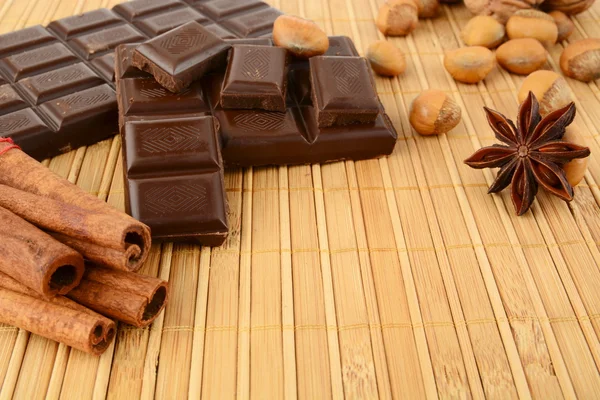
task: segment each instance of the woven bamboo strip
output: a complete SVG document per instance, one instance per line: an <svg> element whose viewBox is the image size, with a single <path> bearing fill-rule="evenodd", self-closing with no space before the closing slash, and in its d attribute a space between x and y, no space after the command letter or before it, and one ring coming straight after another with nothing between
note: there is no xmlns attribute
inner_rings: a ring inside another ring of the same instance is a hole
<svg viewBox="0 0 600 400"><path fill-rule="evenodd" d="M202 378L201 397L206 398L234 398L236 391L237 332L233 330L228 331L220 330L211 330L210 327L219 326L228 326L237 327L238 317L238 296L240 255L229 251L231 250L240 251L240 246L242 207L242 193L229 191L228 195L230 234L223 247L212 249L212 255L208 294L208 300L206 322L207 331L205 335L203 379ZM242 170L236 170L227 173L225 178L226 188L238 188L242 186ZM195 393L190 393L190 398L195 398Z"/></svg>
<svg viewBox="0 0 600 400"><path fill-rule="evenodd" d="M572 313L568 300L564 296L564 291L560 291L560 287L552 286L559 282L557 275L554 281L548 277L544 279L539 278L537 282L540 289L540 298L538 298L538 292L533 288L535 283L530 280L534 279L530 276L526 268L523 268L523 272L538 314L545 318L546 311L543 306L549 307L553 307L550 311L552 312L551 317L556 311L562 315ZM544 323L541 325L549 344L553 360L554 366L561 381L561 385L565 391L569 394L568 379L563 370L564 367L554 343L556 339L553 337L549 327ZM547 269L548 261L545 263L537 261L545 254L539 249L526 249L524 254L515 248L515 253L521 265L525 265L525 261L522 256L531 256L527 253L535 253L535 256L530 258L530 265L535 268L532 268L533 275L540 273L536 268L544 266L544 275L554 271ZM579 345L581 346L581 335L577 326L562 326L557 329L563 332L570 331L574 338L580 339ZM527 219L512 218L518 233L523 232L519 229L519 225L527 224ZM530 236L538 229L529 222L527 229ZM509 222L504 223L510 235L514 237L515 233ZM556 297L563 293L563 303L561 307L559 302L554 308ZM479 109L481 104L469 104L467 110ZM564 342L562 344L565 349L570 350L576 347ZM582 358L590 360L589 356L585 350L584 344ZM506 215L502 212L502 208L498 207L504 220L506 220ZM454 16L449 15L451 22ZM596 377L588 375L592 380ZM473 98L469 95L469 102ZM477 142L476 147L480 146ZM582 367L585 371L586 366ZM543 305L539 303L546 302ZM573 379L580 379L578 377Z"/></svg>

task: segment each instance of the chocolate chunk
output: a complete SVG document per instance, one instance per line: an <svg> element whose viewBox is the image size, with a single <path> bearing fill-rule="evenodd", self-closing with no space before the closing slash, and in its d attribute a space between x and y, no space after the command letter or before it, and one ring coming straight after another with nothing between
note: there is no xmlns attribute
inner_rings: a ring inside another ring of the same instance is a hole
<svg viewBox="0 0 600 400"><path fill-rule="evenodd" d="M6 84L0 86L0 115L10 113L24 108L28 105L10 85Z"/></svg>
<svg viewBox="0 0 600 400"><path fill-rule="evenodd" d="M69 45L84 59L89 60L113 51L116 46L120 44L127 43L140 42L146 39L142 34L129 25L120 25L79 36L69 41Z"/></svg>
<svg viewBox="0 0 600 400"><path fill-rule="evenodd" d="M311 87L313 104L316 110L316 116L319 127L326 127L334 125L345 125L355 123L366 123L373 122L377 117L380 108L378 97L375 91L373 79L366 59L358 57L319 56L310 59Z"/></svg>
<svg viewBox="0 0 600 400"><path fill-rule="evenodd" d="M220 21L233 15L241 13L246 11L269 7L268 5L262 1L256 0L213 0L211 1L201 1L194 4L194 7L215 21Z"/></svg>
<svg viewBox="0 0 600 400"><path fill-rule="evenodd" d="M226 59L227 51L231 46L196 22L190 22L181 26L142 44L137 47L133 55L133 65L152 74L159 83L173 92L178 92L189 86L192 81L217 68L224 66Z"/></svg>
<svg viewBox="0 0 600 400"><path fill-rule="evenodd" d="M114 53L109 53L95 59L91 61L92 66L93 65L103 79L104 78L108 82L115 82L114 69Z"/></svg>
<svg viewBox="0 0 600 400"><path fill-rule="evenodd" d="M117 16L114 12L106 9L99 9L93 11L60 19L52 22L48 25L48 29L56 34L61 39L66 41L77 35L82 33L123 23L122 19Z"/></svg>
<svg viewBox="0 0 600 400"><path fill-rule="evenodd" d="M261 109L269 111L286 112L286 103L288 63L287 51L283 48L268 46L236 45L232 49L228 66L221 93L221 104L223 108L246 109Z"/></svg>
<svg viewBox="0 0 600 400"><path fill-rule="evenodd" d="M354 56L358 58L359 54L353 42L349 37L345 36L329 36L329 47L327 51L324 55L327 56Z"/></svg>
<svg viewBox="0 0 600 400"><path fill-rule="evenodd" d="M127 21L132 22L142 17L172 9L183 7L186 7L181 1L177 0L135 0L122 3L115 6L112 10L123 17Z"/></svg>
<svg viewBox="0 0 600 400"><path fill-rule="evenodd" d="M0 67L13 82L26 77L42 73L55 68L74 63L78 61L77 57L65 46L61 43L52 43L52 44L9 56L0 61Z"/></svg>
<svg viewBox="0 0 600 400"><path fill-rule="evenodd" d="M211 21L206 16L191 8L186 8L188 7L168 11L168 12L143 18L138 20L133 24L150 37L154 37L160 35L186 23L193 21L195 21L201 24L209 24Z"/></svg>
<svg viewBox="0 0 600 400"><path fill-rule="evenodd" d="M28 98L32 104L36 105L61 96L102 84L103 80L96 75L89 67L82 63L78 63L65 67L61 68L21 80L17 85Z"/></svg>
<svg viewBox="0 0 600 400"><path fill-rule="evenodd" d="M221 22L223 26L241 37L259 37L268 34L272 31L274 20L284 13L273 8L261 8L261 9L240 15L236 15Z"/></svg>

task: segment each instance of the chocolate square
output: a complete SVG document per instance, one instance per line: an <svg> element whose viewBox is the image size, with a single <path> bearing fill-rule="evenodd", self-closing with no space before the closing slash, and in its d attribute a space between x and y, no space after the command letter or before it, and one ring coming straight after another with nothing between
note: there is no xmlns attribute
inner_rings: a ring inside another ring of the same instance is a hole
<svg viewBox="0 0 600 400"><path fill-rule="evenodd" d="M206 73L224 65L226 61L227 51L231 46L196 22L190 22L181 26L142 44L135 49L133 56L133 65L152 74L161 85L173 92L178 92L189 86L193 80L198 79Z"/></svg>
<svg viewBox="0 0 600 400"><path fill-rule="evenodd" d="M286 108L287 79L288 63L287 51L282 48L269 46L235 45L232 50L221 93L221 104L223 108L246 109L259 109L284 112Z"/></svg>
<svg viewBox="0 0 600 400"><path fill-rule="evenodd" d="M310 59L311 86L313 103L316 109L318 127L326 127L336 125L345 125L355 123L367 123L375 121L379 112L379 103L370 69L366 59L357 57L318 56Z"/></svg>

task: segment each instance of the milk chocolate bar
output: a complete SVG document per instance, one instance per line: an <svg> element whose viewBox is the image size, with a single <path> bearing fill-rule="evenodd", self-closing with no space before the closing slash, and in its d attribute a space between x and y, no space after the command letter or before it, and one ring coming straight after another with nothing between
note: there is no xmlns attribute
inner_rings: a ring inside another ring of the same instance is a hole
<svg viewBox="0 0 600 400"><path fill-rule="evenodd" d="M224 26L225 20L234 19L233 26L238 26L241 20L250 37L267 34L279 12L264 14L264 10L273 10L265 3L254 0L235 1L215 0L189 1L190 5L178 0L136 0L116 5L112 10L100 9L54 21L46 27L34 26L0 36L0 137L9 136L30 155L39 160L66 152L81 146L90 145L110 137L117 132L116 97L114 91L114 49L121 43L141 42L190 21L196 21L221 38L243 38ZM64 115L56 110L58 106L65 107Z"/></svg>
<svg viewBox="0 0 600 400"><path fill-rule="evenodd" d="M132 61L134 66L153 75L162 86L175 93L179 92L186 88L195 80L201 77L208 72L215 70L220 67L224 67L230 45L198 23L193 21L187 23L164 34L151 39L137 47L134 52Z"/></svg>
<svg viewBox="0 0 600 400"><path fill-rule="evenodd" d="M222 108L245 109L258 109L285 112L288 78L288 57L286 49L270 46L235 45L230 52L229 61L221 92L221 104Z"/></svg>
<svg viewBox="0 0 600 400"><path fill-rule="evenodd" d="M205 101L200 82L196 82L183 92L176 94L164 89L151 75L131 67L131 55L136 45L127 44L117 48L116 59L117 96L119 105L126 192L126 209L132 216L150 226L153 238L159 240L196 242L210 246L222 245L228 231L221 145L215 122Z"/></svg>

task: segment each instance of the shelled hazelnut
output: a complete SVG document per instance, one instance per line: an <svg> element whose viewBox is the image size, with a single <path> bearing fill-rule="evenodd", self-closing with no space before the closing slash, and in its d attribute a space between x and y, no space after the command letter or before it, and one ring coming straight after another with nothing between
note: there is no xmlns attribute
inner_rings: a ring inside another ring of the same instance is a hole
<svg viewBox="0 0 600 400"><path fill-rule="evenodd" d="M505 34L505 27L492 17L480 15L481 16L476 16L469 20L461 32L461 38L466 45L471 46L483 46L489 48L495 48L503 41Z"/></svg>
<svg viewBox="0 0 600 400"><path fill-rule="evenodd" d="M548 14L554 19L557 26L558 31L558 35L557 42L561 42L567 39L572 33L574 29L574 24L571 20L567 15L560 11L553 11Z"/></svg>
<svg viewBox="0 0 600 400"><path fill-rule="evenodd" d="M395 36L405 36L414 30L418 23L418 5L412 0L388 0L380 7L376 23L377 27L384 35Z"/></svg>
<svg viewBox="0 0 600 400"><path fill-rule="evenodd" d="M543 45L547 47L556 43L558 35L558 28L553 18L546 13L531 9L526 10L520 10L516 12L509 19L506 25L506 31L509 38L512 39L529 37L539 40Z"/></svg>
<svg viewBox="0 0 600 400"><path fill-rule="evenodd" d="M409 120L413 128L421 135L436 135L448 132L456 126L461 121L461 110L454 100L445 93L437 90L427 90L418 95L414 100L411 105Z"/></svg>
<svg viewBox="0 0 600 400"><path fill-rule="evenodd" d="M369 61L373 70L379 75L390 76L396 76L402 74L406 68L406 62L405 57L402 51L391 43L384 40L379 40L371 44L367 50L366 57Z"/></svg>
<svg viewBox="0 0 600 400"><path fill-rule="evenodd" d="M281 15L274 22L272 35L275 45L286 49L299 58L309 58L315 56L324 54L329 48L329 42L327 34L313 21L290 15Z"/></svg>
<svg viewBox="0 0 600 400"><path fill-rule="evenodd" d="M544 116L553 111L561 108L569 104L572 100L566 80L560 75L552 71L541 70L532 73L524 80L518 94L518 99L521 104L524 101L530 91L534 93L539 101L540 111L541 115Z"/></svg>
<svg viewBox="0 0 600 400"><path fill-rule="evenodd" d="M527 75L541 68L546 62L547 53L545 49L537 39L527 38L513 39L501 45L496 51L496 58L499 64L508 71L518 74Z"/></svg>
<svg viewBox="0 0 600 400"><path fill-rule="evenodd" d="M466 83L476 83L484 79L495 66L495 58L493 52L485 47L479 46L472 46L457 49L446 52L444 59L444 65L446 69L452 76L455 80Z"/></svg>
<svg viewBox="0 0 600 400"><path fill-rule="evenodd" d="M596 38L589 38L576 41L566 47L560 57L560 66L564 74L575 79L586 82L600 78L600 39Z"/></svg>

